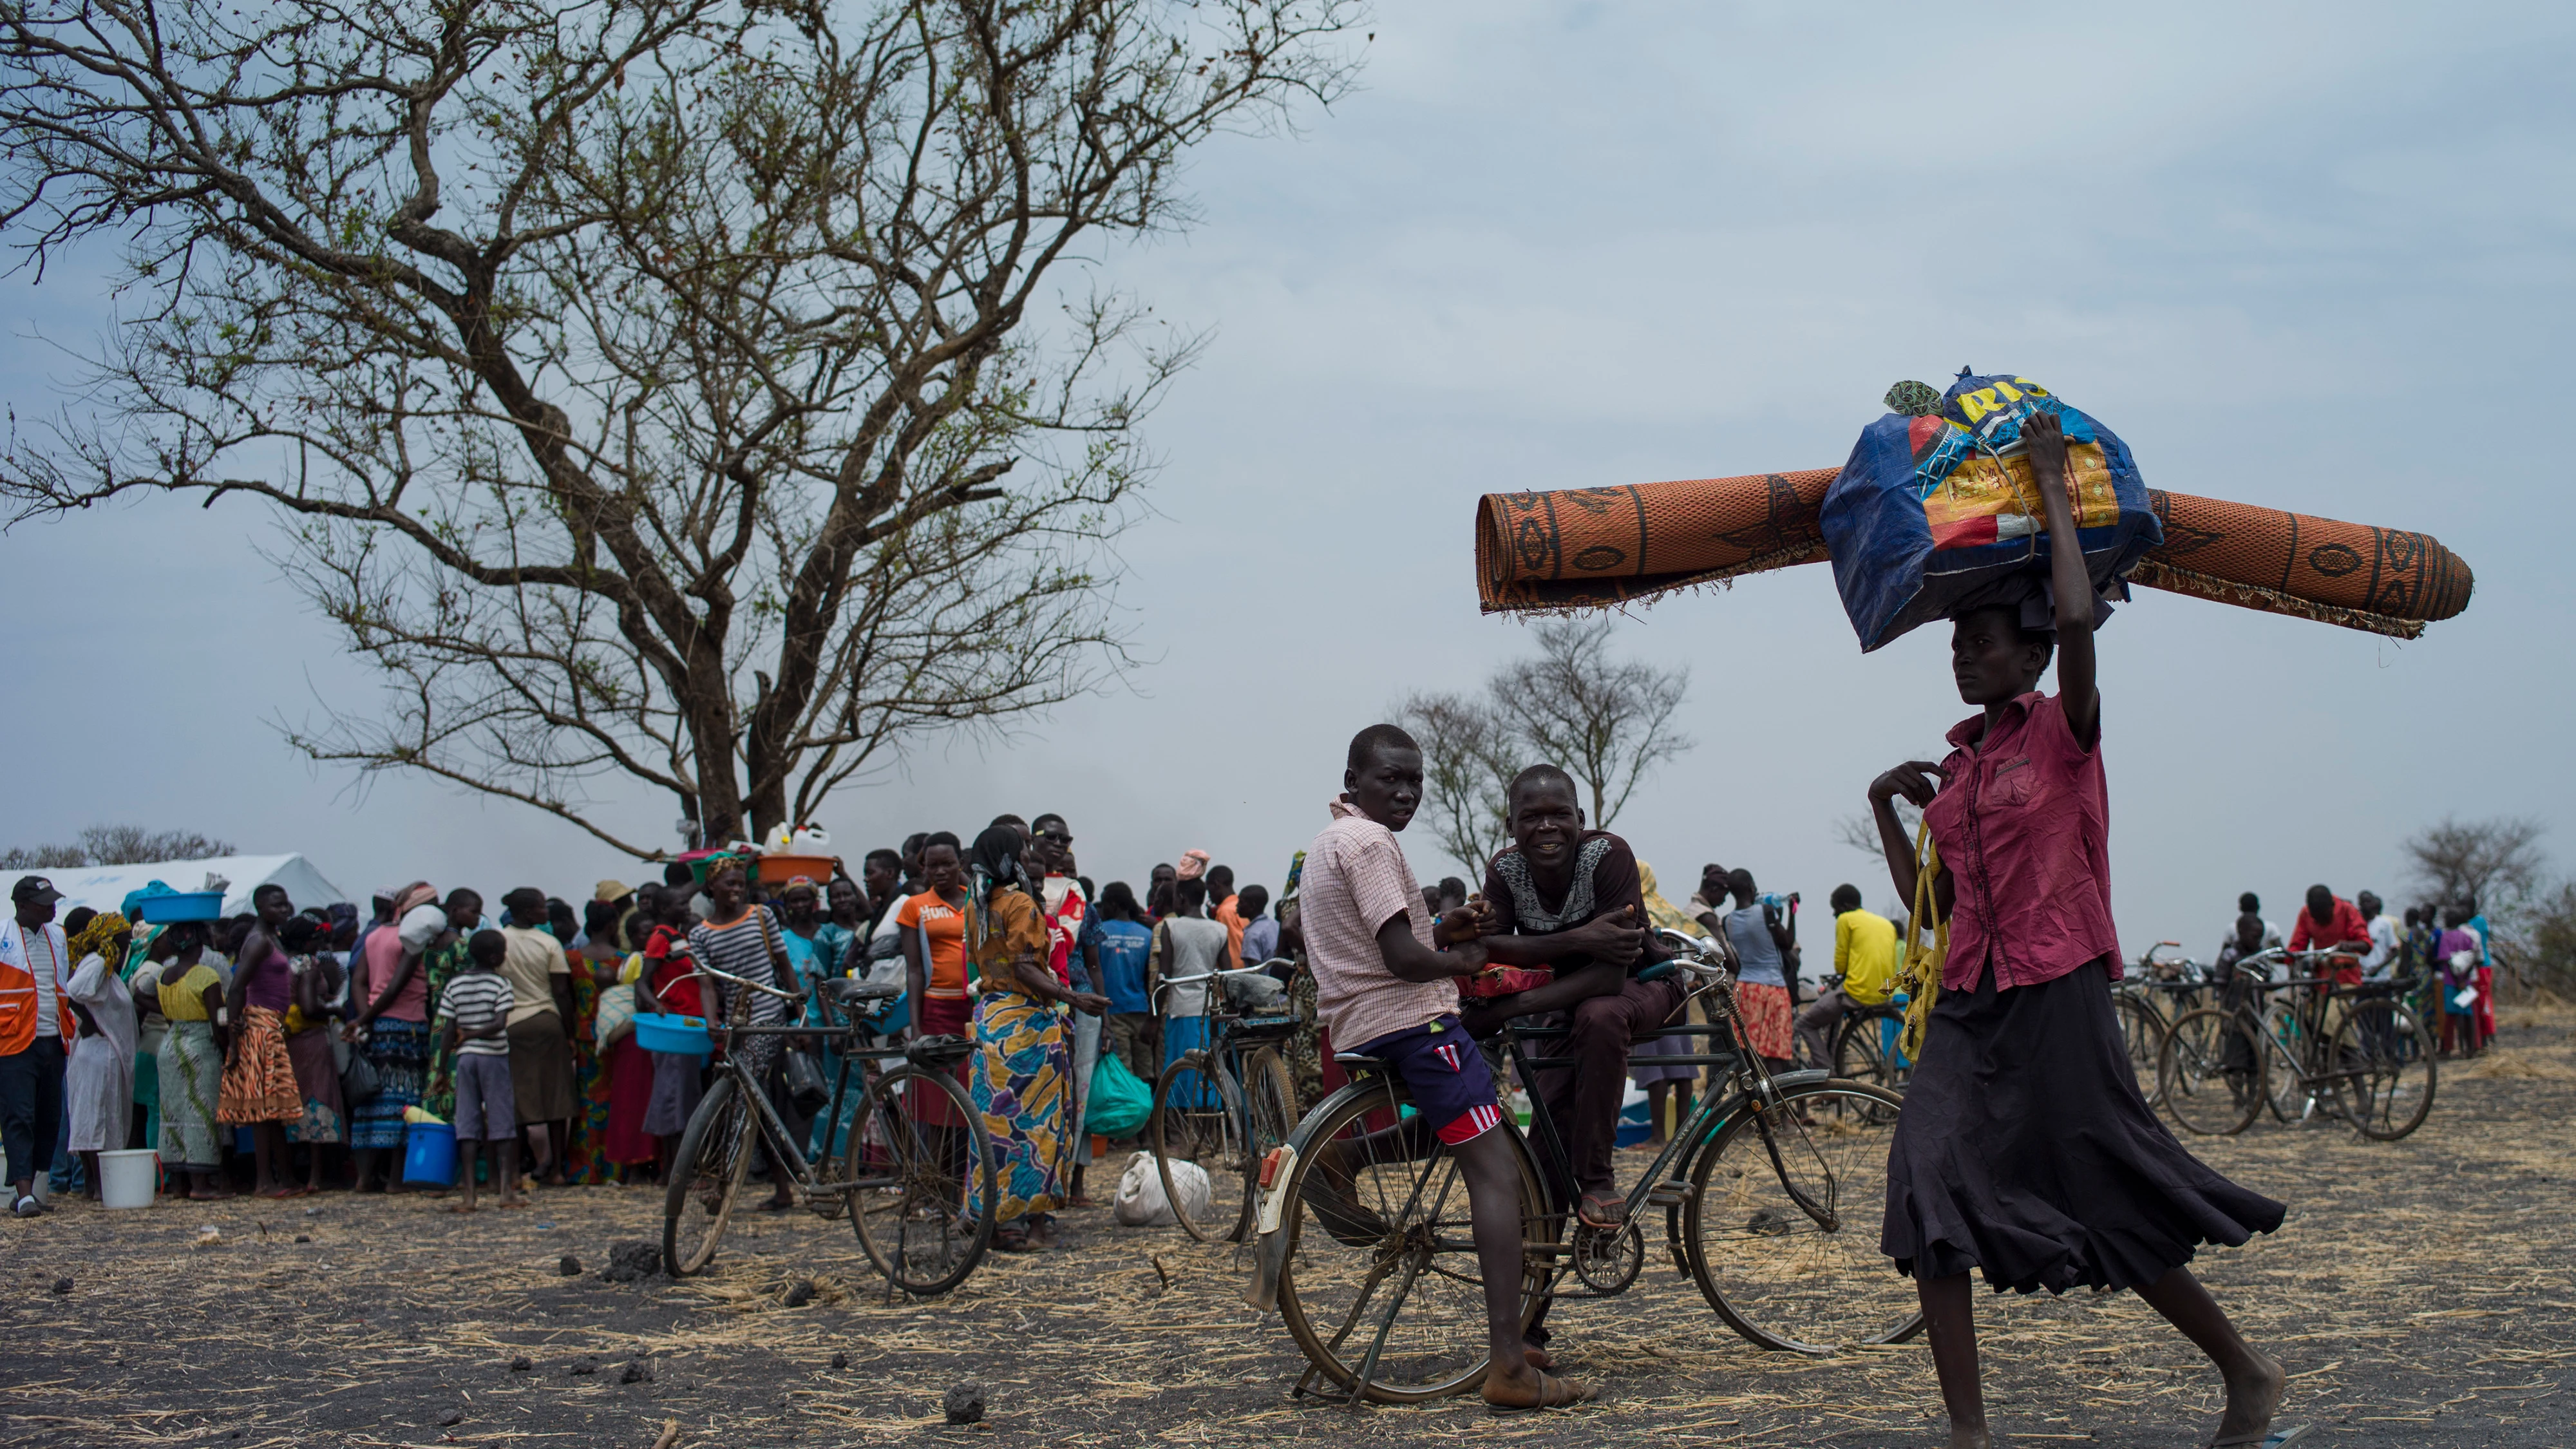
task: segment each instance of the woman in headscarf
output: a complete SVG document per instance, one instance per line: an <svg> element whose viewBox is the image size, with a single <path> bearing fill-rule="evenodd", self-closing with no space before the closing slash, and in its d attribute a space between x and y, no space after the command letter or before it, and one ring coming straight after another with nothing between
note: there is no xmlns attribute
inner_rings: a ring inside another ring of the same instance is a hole
<svg viewBox="0 0 2576 1449"><path fill-rule="evenodd" d="M138 1008L138 1022L133 1081L133 1125L143 1146L155 1146L160 1138L158 1055L167 1027L159 1012L156 991L161 966L152 956L152 947L167 927L147 924L137 929L118 970Z"/></svg>
<svg viewBox="0 0 2576 1449"><path fill-rule="evenodd" d="M222 1162L216 1126L225 1056L212 1019L223 1001L223 982L215 970L202 962L208 935L203 923L188 922L176 924L153 943L154 958L162 963L153 991L166 1028L157 1063L161 1100L161 1130L156 1146L161 1163L175 1176L184 1173L191 1179L188 1197L205 1200L232 1196L213 1184Z"/></svg>
<svg viewBox="0 0 2576 1449"><path fill-rule="evenodd" d="M113 911L95 915L69 943L69 956L78 964L64 989L78 1023L78 1035L67 1066L64 1087L69 1149L80 1155L86 1167L87 1195L98 1198L101 1182L97 1152L125 1149L132 1126L132 1081L138 1015L133 998L114 968L123 961L130 928L123 915Z"/></svg>
<svg viewBox="0 0 2576 1449"><path fill-rule="evenodd" d="M1051 1211L1065 1201L1066 1129L1072 1101L1068 1037L1061 1009L1067 1005L1096 1017L1107 1007L1106 997L1062 985L1048 964L1050 934L1031 884L1040 878L1026 838L1015 827L996 825L978 837L969 859L975 876L965 922L967 951L981 973L974 1032L980 1049L970 1071L970 1097L997 1149L997 1247L1011 1252L1046 1246L1054 1240Z"/></svg>
<svg viewBox="0 0 2576 1449"><path fill-rule="evenodd" d="M603 1139L603 1156L618 1169L620 1182L633 1181L632 1168L654 1163L657 1155L655 1139L644 1127L652 1096L655 1071L653 1060L637 1041L632 1027L646 964L642 951L657 923L659 888L648 883L635 888L627 908L617 912L605 933L593 932L590 948L596 959L605 946L618 952L595 1013L595 1035L606 1038L595 1045L609 1093L609 1113Z"/></svg>

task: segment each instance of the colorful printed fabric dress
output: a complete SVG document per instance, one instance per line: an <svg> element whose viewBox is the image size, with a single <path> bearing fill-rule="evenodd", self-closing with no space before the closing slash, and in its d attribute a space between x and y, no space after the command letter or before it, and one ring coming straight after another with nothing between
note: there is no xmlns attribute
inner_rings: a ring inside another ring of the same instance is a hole
<svg viewBox="0 0 2576 1449"><path fill-rule="evenodd" d="M1011 963L1024 953L1044 962L1048 948L1048 930L1035 901L1022 890L997 888L986 902L970 905L966 936L983 985L973 1024L980 1049L969 1068L970 1097L994 1145L998 1166L998 1222L1050 1212L1064 1202L1065 1128L1072 1101L1068 1041L1058 1006L1016 989L996 989L1019 980ZM980 1211L980 1197L969 1200L968 1213Z"/></svg>
<svg viewBox="0 0 2576 1449"><path fill-rule="evenodd" d="M439 1039L429 1039L427 1079L420 1103L422 1108L441 1121L452 1121L455 1115L454 1052ZM428 1002L442 1001L446 985L466 967L466 932L453 932L445 945L433 945L423 955L422 968L426 973Z"/></svg>

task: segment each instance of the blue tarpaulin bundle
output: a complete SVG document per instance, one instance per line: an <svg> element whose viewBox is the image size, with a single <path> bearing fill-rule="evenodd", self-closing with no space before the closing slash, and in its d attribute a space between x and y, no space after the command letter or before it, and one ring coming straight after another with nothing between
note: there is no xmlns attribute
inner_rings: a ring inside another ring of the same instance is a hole
<svg viewBox="0 0 2576 1449"><path fill-rule="evenodd" d="M1976 375L1965 369L1944 394L1919 383L1900 383L1887 396L1892 411L1867 427L1822 502L1820 519L1839 593L1865 652L1875 649L1921 624L1989 604L2020 603L2033 596L2048 575L2051 543L2021 436L2024 421L2042 409L2060 416L2067 441L2079 541L2095 591L2107 598L2124 598L2127 571L2164 536L2133 458L2116 434L2026 378Z"/></svg>

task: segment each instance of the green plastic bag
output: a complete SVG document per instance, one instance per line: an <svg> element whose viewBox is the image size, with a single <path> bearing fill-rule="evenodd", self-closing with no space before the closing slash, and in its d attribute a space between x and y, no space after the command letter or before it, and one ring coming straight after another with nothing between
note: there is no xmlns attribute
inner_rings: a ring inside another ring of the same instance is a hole
<svg viewBox="0 0 2576 1449"><path fill-rule="evenodd" d="M1096 1065L1085 1112L1085 1130L1112 1139L1131 1136L1142 1127L1151 1112L1152 1088L1136 1076L1115 1052L1103 1052Z"/></svg>

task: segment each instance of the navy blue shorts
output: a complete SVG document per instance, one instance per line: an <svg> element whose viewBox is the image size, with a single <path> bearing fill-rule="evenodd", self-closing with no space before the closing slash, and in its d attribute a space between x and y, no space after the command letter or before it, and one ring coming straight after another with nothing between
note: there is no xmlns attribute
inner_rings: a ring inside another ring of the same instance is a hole
<svg viewBox="0 0 2576 1449"><path fill-rule="evenodd" d="M1481 1050L1462 1028L1456 1015L1444 1015L1431 1024L1377 1038L1356 1049L1361 1053L1379 1059L1399 1074L1409 1087L1415 1109L1445 1143L1454 1146L1473 1139L1499 1125L1501 1114L1491 1074Z"/></svg>

